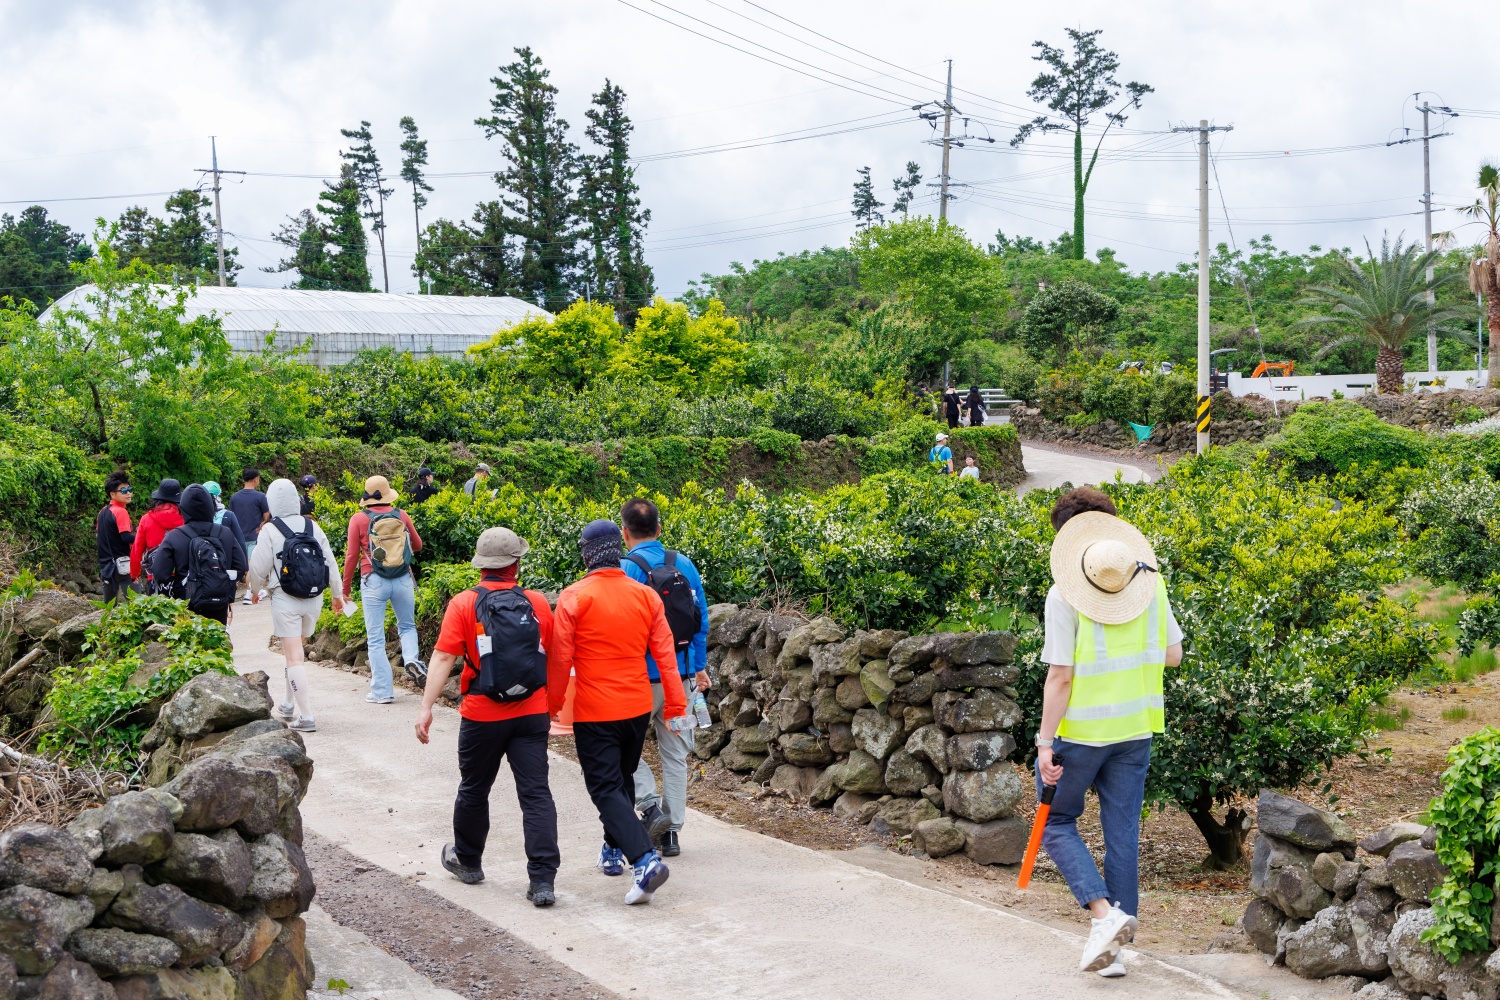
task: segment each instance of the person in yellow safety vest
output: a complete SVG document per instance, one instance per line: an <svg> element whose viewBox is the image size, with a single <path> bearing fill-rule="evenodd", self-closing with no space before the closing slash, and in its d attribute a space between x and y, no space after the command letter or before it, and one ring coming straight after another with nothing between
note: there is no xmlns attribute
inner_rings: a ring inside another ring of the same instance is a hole
<svg viewBox="0 0 1500 1000"><path fill-rule="evenodd" d="M1183 635L1172 612L1155 553L1141 532L1118 516L1113 500L1099 490L1082 487L1060 497L1050 515L1056 534L1050 558L1054 584L1046 597L1043 662L1049 665L1037 738L1037 788L1057 786L1041 842L1093 924L1079 967L1112 979L1126 974L1120 950L1133 939L1137 926L1140 822L1153 735L1164 731L1163 669L1181 663ZM1105 847L1103 877L1076 827L1090 786L1097 790Z"/></svg>

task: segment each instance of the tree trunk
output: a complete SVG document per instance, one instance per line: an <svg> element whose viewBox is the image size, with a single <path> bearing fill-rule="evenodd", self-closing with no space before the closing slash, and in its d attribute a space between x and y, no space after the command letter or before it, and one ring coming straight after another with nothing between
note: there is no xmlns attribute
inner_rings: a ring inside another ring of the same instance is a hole
<svg viewBox="0 0 1500 1000"><path fill-rule="evenodd" d="M1073 245L1073 259L1084 260L1084 196L1085 192L1082 162L1082 144L1081 129L1075 129L1074 159L1075 163L1075 195Z"/></svg>
<svg viewBox="0 0 1500 1000"><path fill-rule="evenodd" d="M1500 296L1491 295L1487 297L1486 307L1488 334L1488 348L1489 354L1487 360L1488 388L1500 388Z"/></svg>
<svg viewBox="0 0 1500 1000"><path fill-rule="evenodd" d="M1387 346L1381 346L1378 350L1375 368L1378 394L1393 394L1401 392L1404 382L1405 369L1403 355Z"/></svg>
<svg viewBox="0 0 1500 1000"><path fill-rule="evenodd" d="M108 443L106 419L100 395L97 386L91 381L89 387L91 394L94 411L97 423L97 433L95 443L95 453L102 453Z"/></svg>
<svg viewBox="0 0 1500 1000"><path fill-rule="evenodd" d="M1250 826L1249 817L1244 810L1237 807L1228 808L1222 823L1213 816L1213 800L1207 796L1200 796L1187 811L1204 838L1210 850L1210 855L1204 862L1204 868L1210 870L1229 870L1237 866L1244 858L1244 845Z"/></svg>

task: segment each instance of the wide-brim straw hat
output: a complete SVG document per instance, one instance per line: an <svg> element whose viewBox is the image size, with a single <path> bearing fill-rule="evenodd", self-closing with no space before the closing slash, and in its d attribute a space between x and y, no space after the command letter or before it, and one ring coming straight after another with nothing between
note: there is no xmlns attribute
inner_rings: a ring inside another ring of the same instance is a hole
<svg viewBox="0 0 1500 1000"><path fill-rule="evenodd" d="M475 554L471 560L471 565L479 569L501 569L511 566L529 551L529 543L509 528L501 527L491 527L482 532L476 544Z"/></svg>
<svg viewBox="0 0 1500 1000"><path fill-rule="evenodd" d="M364 485L364 495L361 499L360 503L362 507L393 504L399 495L390 485L386 477L376 475L367 478Z"/></svg>
<svg viewBox="0 0 1500 1000"><path fill-rule="evenodd" d="M1053 578L1065 600L1081 615L1100 624L1122 624L1133 620L1145 612L1155 593L1159 576L1159 564L1151 544L1137 528L1118 517L1098 511L1087 511L1071 517L1058 532L1051 549L1050 562Z"/></svg>

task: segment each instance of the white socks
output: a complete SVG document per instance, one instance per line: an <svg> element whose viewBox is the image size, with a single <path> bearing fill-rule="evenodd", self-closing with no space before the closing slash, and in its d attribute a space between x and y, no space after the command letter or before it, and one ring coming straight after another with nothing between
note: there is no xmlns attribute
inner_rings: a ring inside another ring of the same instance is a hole
<svg viewBox="0 0 1500 1000"><path fill-rule="evenodd" d="M310 705L310 699L306 667L302 663L295 666L289 666L285 668L285 677L287 689L287 699L295 704L297 716L306 719L314 718Z"/></svg>

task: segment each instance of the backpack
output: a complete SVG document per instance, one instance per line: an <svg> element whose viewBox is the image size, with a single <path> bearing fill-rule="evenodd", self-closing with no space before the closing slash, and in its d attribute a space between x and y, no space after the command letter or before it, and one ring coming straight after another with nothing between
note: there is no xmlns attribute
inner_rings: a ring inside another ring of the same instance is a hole
<svg viewBox="0 0 1500 1000"><path fill-rule="evenodd" d="M547 681L547 660L534 607L520 587L493 589L480 586L474 588L479 662L464 694L487 697L498 702L514 702L524 700L545 686Z"/></svg>
<svg viewBox="0 0 1500 1000"><path fill-rule="evenodd" d="M199 614L220 610L233 603L236 587L231 571L226 540L229 534L219 525L210 525L206 534L191 532L188 542L188 564L184 587L189 610Z"/></svg>
<svg viewBox="0 0 1500 1000"><path fill-rule="evenodd" d="M279 516L271 521L283 538L283 544L280 554L281 565L278 571L278 581L282 590L290 596L300 598L318 597L328 586L328 571L323 552L314 535L311 521L305 521L301 532L293 532Z"/></svg>
<svg viewBox="0 0 1500 1000"><path fill-rule="evenodd" d="M666 549L664 561L660 566L652 567L640 556L628 553L625 557L647 573L648 584L662 599L668 624L674 637L676 651L680 653L686 650L702 624L701 612L691 586L684 575L676 567L676 551Z"/></svg>
<svg viewBox="0 0 1500 1000"><path fill-rule="evenodd" d="M384 578L398 578L408 573L411 562L411 550L409 536L399 511L393 509L389 511L368 514L367 554L374 574Z"/></svg>

